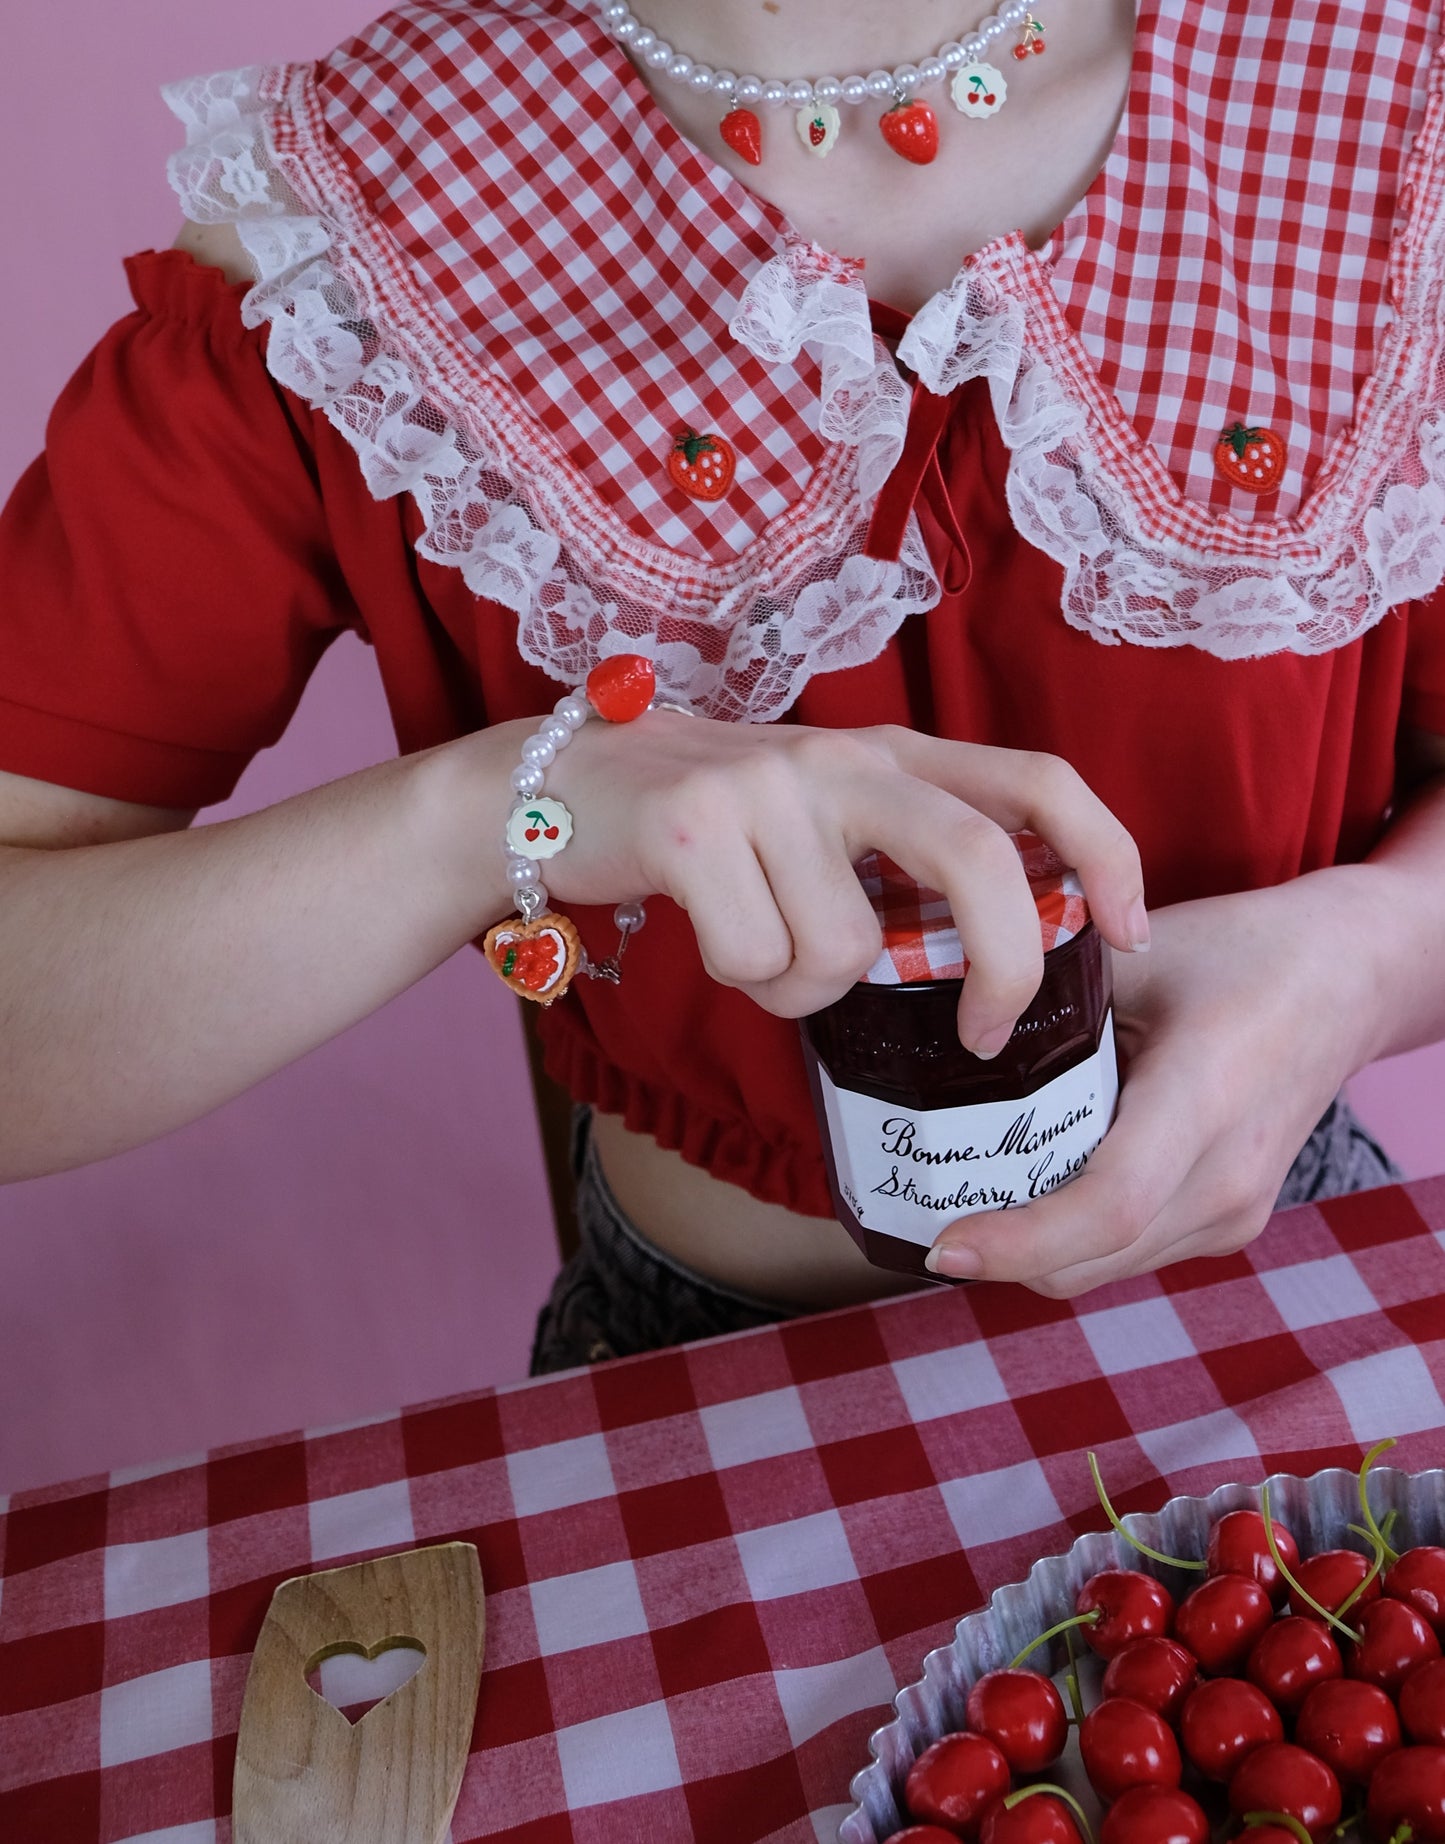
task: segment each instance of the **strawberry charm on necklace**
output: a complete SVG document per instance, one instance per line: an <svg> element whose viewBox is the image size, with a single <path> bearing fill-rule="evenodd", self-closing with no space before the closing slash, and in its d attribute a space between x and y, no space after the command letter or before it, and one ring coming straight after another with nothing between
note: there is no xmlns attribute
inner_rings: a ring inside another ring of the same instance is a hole
<svg viewBox="0 0 1445 1844"><path fill-rule="evenodd" d="M738 159L751 168L761 164L764 143L758 105L791 107L798 139L807 153L820 158L831 152L839 136L845 106L881 104L880 130L888 147L912 165L929 165L938 153L938 120L933 108L917 92L951 82L954 102L966 117L985 120L1001 106L1007 91L998 72L986 59L1016 33L1020 37L1012 52L1021 63L1045 50L1044 26L1030 11L1029 0L1005 0L959 38L946 40L930 55L886 69L843 76L768 78L714 68L672 45L632 13L628 0L599 0L602 25L640 67L721 105L720 138Z"/></svg>

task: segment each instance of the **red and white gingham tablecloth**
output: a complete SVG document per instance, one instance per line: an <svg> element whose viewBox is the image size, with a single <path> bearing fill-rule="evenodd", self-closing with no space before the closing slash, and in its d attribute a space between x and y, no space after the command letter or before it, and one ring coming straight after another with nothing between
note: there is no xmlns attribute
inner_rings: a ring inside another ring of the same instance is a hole
<svg viewBox="0 0 1445 1844"><path fill-rule="evenodd" d="M5 1844L226 1844L235 1732L248 1659L274 1586L287 1576L417 1544L461 1537L478 1545L487 1595L487 1650L472 1754L453 1827L454 1844L502 1836L516 1844L832 1843L870 1730L963 1613L1101 1520L1081 1450L1094 1445L1121 1507L1151 1509L1172 1493L1345 1463L1383 1435L1400 1437L1390 1463L1421 1470L1445 1459L1445 1178L1282 1214L1247 1253L1121 1284L1067 1306L1004 1287L940 1290L169 1466L135 1469L0 1501L0 1832Z"/></svg>

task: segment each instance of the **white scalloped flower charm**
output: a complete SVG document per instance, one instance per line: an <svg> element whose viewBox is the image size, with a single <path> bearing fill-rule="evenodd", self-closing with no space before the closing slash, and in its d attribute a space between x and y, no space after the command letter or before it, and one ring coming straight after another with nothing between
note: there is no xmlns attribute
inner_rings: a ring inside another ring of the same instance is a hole
<svg viewBox="0 0 1445 1844"><path fill-rule="evenodd" d="M987 120L997 114L1007 100L1007 83L1002 72L990 64L975 62L961 67L955 75L952 85L952 98L960 113L972 120Z"/></svg>
<svg viewBox="0 0 1445 1844"><path fill-rule="evenodd" d="M826 156L832 149L838 139L841 118L838 110L829 103L816 102L799 110L795 117L795 125L800 140L807 151L820 158Z"/></svg>

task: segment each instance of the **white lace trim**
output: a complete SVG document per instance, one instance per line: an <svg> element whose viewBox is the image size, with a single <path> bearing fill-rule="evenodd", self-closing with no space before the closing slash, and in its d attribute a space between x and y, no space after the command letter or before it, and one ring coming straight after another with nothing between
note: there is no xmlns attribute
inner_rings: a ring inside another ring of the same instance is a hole
<svg viewBox="0 0 1445 1844"><path fill-rule="evenodd" d="M1419 201L1396 266L1395 317L1351 427L1343 433L1298 517L1250 524L1185 500L1152 451L1138 441L1082 354L1069 364L1071 336L1042 267L1016 236L994 246L921 310L899 345L899 356L932 390L946 394L973 377L987 377L997 423L1010 454L1008 504L1021 535L1063 566L1065 618L1099 640L1159 647L1189 644L1222 659L1253 658L1285 650L1306 656L1343 647L1373 626L1392 607L1431 594L1445 578L1445 424L1441 342L1445 231L1439 210L1423 217ZM1416 151L1421 164L1433 153L1441 104L1437 93ZM1030 340L1031 331L1053 327L1055 367ZM1429 191L1439 204L1440 175L1431 173Z"/></svg>
<svg viewBox="0 0 1445 1844"><path fill-rule="evenodd" d="M270 323L269 366L279 381L324 410L352 445L376 497L411 491L424 515L421 554L461 570L470 589L517 612L520 652L561 682L576 682L609 651L651 651L666 691L718 716L751 721L779 716L813 675L876 657L909 613L935 607L941 591L913 517L898 564L863 557L868 513L903 448L910 392L871 329L861 269L803 243L788 244L752 276L730 331L766 364L789 365L805 350L821 365L820 431L833 445L803 500L747 551L716 567L642 541L607 513L519 408L504 380L466 364L333 159L308 125L309 67L235 71L170 87L166 99L187 126L188 147L172 160L172 180L192 219L235 222L260 278L242 310L249 324ZM990 246L913 318L898 356L936 393L985 376L1009 459L1008 504L1020 534L1063 567L1065 618L1102 642L1197 647L1221 659L1324 652L1350 643L1395 606L1433 592L1445 577L1445 180L1437 153L1445 103L1436 80L1401 197L1409 216L1391 264L1392 323L1358 405L1296 517L1251 522L1188 502L1099 380L1061 311L1044 266L1016 235Z"/></svg>
<svg viewBox="0 0 1445 1844"><path fill-rule="evenodd" d="M902 449L910 396L869 328L865 296L844 265L800 245L770 262L741 309L739 335L781 362L807 348L823 369L823 429L836 445L802 500L741 555L715 567L641 541L604 510L542 432L524 418L506 382L463 357L335 163L316 130L309 66L245 69L168 86L165 99L187 128L187 146L171 159L171 181L194 222L233 222L260 278L242 305L247 325L269 323L268 366L276 380L325 413L357 453L368 488L378 499L410 491L424 516L420 554L461 570L469 589L516 612L520 653L562 683L577 684L598 659L619 650L651 653L664 691L713 716L742 721L772 720L788 708L814 673L852 667L876 657L909 614L936 606L941 590L913 518L898 562L878 562L862 555L871 503Z"/></svg>

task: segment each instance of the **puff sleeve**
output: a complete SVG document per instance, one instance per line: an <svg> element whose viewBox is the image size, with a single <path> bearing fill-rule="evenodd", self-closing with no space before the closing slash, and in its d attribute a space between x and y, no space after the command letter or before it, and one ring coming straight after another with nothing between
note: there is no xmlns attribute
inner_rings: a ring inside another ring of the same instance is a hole
<svg viewBox="0 0 1445 1844"><path fill-rule="evenodd" d="M243 328L238 308L244 290L179 251L145 253L126 264L136 310L110 330L67 386L50 417L45 452L23 476L0 518L0 769L140 804L192 809L226 798L251 757L280 736L318 659L336 634L357 621L331 549L311 443L311 413L280 391L264 368L264 334Z"/></svg>

